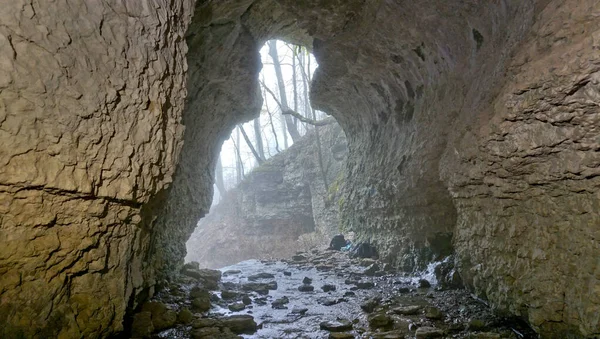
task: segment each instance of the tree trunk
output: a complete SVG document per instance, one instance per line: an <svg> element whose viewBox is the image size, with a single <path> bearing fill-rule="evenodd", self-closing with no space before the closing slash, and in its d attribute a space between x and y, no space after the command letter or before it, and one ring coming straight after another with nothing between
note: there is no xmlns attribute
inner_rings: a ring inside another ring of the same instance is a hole
<svg viewBox="0 0 600 339"><path fill-rule="evenodd" d="M273 65L275 70L277 80L280 97L280 101L282 105L282 111L290 108L289 107L281 68L281 66L278 55L276 40L272 40L268 42L269 48L269 54L273 61ZM300 135L296 127L293 122L292 117L288 115L284 117L289 133L293 142L297 141L300 137Z"/></svg>
<svg viewBox="0 0 600 339"><path fill-rule="evenodd" d="M302 61L300 62L302 70L303 81L304 99L304 103L307 110L312 113L312 120L317 122L317 116L315 111L310 104L308 86L310 82L310 76L311 72L310 65L310 57L306 58L303 52L302 57ZM315 140L317 145L317 149L319 166L322 178L326 191L329 189L329 185L327 175L328 170L325 168L323 156L319 125L314 125L315 131ZM306 59L306 69L304 66L304 62Z"/></svg>
<svg viewBox="0 0 600 339"><path fill-rule="evenodd" d="M219 192L220 197L222 198L225 194L226 189L225 188L223 173L223 168L220 153L217 158L217 163L215 171L215 185L216 185Z"/></svg>
<svg viewBox="0 0 600 339"><path fill-rule="evenodd" d="M257 150L259 156L262 160L266 160L263 144L262 135L260 127L260 117L257 117L253 122L254 131L256 146L256 152Z"/></svg>
<svg viewBox="0 0 600 339"><path fill-rule="evenodd" d="M264 161L256 150L254 146L249 138L242 125L238 125L238 127L247 144L259 165L263 163Z"/></svg>
<svg viewBox="0 0 600 339"><path fill-rule="evenodd" d="M264 88L265 87L264 78L263 76L260 83L263 89L261 92L262 92L264 105L266 109L267 113L269 117L269 120L272 132L275 139L275 148L277 153L281 152L279 145L278 136L276 132L275 126L273 121L273 117L268 104L267 94ZM267 141L267 146L269 150L269 155L270 153L270 145ZM284 128L284 130L284 135L286 132Z"/></svg>
<svg viewBox="0 0 600 339"><path fill-rule="evenodd" d="M293 94L293 102L294 106L293 110L298 113L298 101L297 80L296 59L294 56L295 52L295 46L292 46L292 68L293 72L292 72ZM293 119L296 128L298 128L298 121L297 119Z"/></svg>
<svg viewBox="0 0 600 339"><path fill-rule="evenodd" d="M242 160L241 156L240 145L240 133L239 128L236 127L236 140L234 141L234 145L236 152L236 171L237 183L235 184L239 184L243 179L244 175L244 169Z"/></svg>

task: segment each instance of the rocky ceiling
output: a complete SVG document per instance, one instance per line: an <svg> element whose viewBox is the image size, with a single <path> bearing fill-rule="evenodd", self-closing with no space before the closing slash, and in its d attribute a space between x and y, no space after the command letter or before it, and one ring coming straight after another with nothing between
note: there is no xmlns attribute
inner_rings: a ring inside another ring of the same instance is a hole
<svg viewBox="0 0 600 339"><path fill-rule="evenodd" d="M20 0L7 3L0 12L0 321L4 337L103 337L122 329L125 313L151 294L183 260L186 239L210 204L215 154L234 124L257 115L260 105L257 76L261 66L257 51L268 38L280 38L311 46L320 65L311 88L313 105L335 116L347 133L350 150L342 215L343 224L377 245L385 259L404 269L415 269L454 251L460 272L469 287L499 309L526 318L537 331L548 337L600 335L600 152L600 6L596 0L500 0L496 1L320 0L123 1L39 2Z"/></svg>

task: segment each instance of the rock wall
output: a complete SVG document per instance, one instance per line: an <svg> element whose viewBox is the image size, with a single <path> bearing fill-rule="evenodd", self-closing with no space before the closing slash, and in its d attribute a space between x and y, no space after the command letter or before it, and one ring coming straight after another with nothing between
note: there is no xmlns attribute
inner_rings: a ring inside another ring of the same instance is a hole
<svg viewBox="0 0 600 339"><path fill-rule="evenodd" d="M600 136L599 132L600 112L600 6L597 2L561 2L553 1L541 12L529 35L514 52L507 70L508 77L479 120L455 136L452 144L457 151L447 148L442 161L442 174L449 187L458 212L455 243L462 274L478 293L486 296L502 309L526 317L535 328L548 337L595 337L600 335L600 198ZM465 119L454 125L466 124Z"/></svg>
<svg viewBox="0 0 600 339"><path fill-rule="evenodd" d="M258 95L259 47L269 38L278 37L312 46L320 65L311 88L314 105L334 115L348 136L349 160L342 209L342 223L379 246L382 256L402 268L413 269L454 250L466 282L497 307L526 317L544 336L599 336L598 158L599 4L596 0L407 1L319 0L128 1L40 2L8 1L0 13L0 241L0 318L5 336L102 336L121 328L123 314L178 266L185 254L185 241L210 204L215 154L233 124L258 114L261 99Z"/></svg>
<svg viewBox="0 0 600 339"><path fill-rule="evenodd" d="M172 182L183 133L181 118L186 93L185 80L187 47L184 38L192 12L191 2L155 1L40 1L6 1L0 12L0 295L0 338L102 337L123 328L122 321L131 297L153 284L154 269L145 263L150 247L151 232L142 224L143 206Z"/></svg>
<svg viewBox="0 0 600 339"><path fill-rule="evenodd" d="M218 205L213 207L208 215L201 220L187 243L187 261L198 261L202 267L218 268L250 259L288 258L305 246L316 245L326 246L332 235L338 232L339 225L337 200L342 183L347 153L346 138L340 126L334 123L323 127L319 127L319 138L321 145L323 169L319 166L319 149L315 132L311 131L289 148L274 156L266 162L252 170L240 184L226 193Z"/></svg>

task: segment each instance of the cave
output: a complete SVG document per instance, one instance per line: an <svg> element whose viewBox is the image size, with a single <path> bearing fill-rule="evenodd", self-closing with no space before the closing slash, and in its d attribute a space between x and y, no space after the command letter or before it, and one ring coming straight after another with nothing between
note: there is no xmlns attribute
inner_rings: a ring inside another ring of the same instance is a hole
<svg viewBox="0 0 600 339"><path fill-rule="evenodd" d="M312 106L334 116L347 135L349 152L340 220L376 246L385 262L409 272L452 253L465 286L500 310L523 318L543 337L592 337L600 335L600 137L600 5L594 0L409 1L365 0L82 1L60 2L11 1L0 10L0 318L2 337L106 337L123 330L125 315L158 291L183 264L186 240L210 206L216 154L233 125L256 116L260 107L258 49L269 39L277 38L311 48L319 64L311 86Z"/></svg>

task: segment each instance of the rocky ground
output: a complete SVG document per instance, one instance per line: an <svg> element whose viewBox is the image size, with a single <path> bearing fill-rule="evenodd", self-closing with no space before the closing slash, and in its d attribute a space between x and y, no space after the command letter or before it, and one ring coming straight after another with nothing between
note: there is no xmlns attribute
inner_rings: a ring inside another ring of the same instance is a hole
<svg viewBox="0 0 600 339"><path fill-rule="evenodd" d="M434 276L416 277L395 272L374 259L352 259L345 253L331 250L315 252L299 253L289 260L277 261L264 261L250 260L218 270L200 269L196 263L186 264L179 278L151 301L143 305L133 319L131 333L132 338L409 338L535 338L535 333L517 321L496 316L485 302L460 289L448 289L438 285Z"/></svg>

